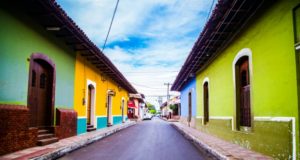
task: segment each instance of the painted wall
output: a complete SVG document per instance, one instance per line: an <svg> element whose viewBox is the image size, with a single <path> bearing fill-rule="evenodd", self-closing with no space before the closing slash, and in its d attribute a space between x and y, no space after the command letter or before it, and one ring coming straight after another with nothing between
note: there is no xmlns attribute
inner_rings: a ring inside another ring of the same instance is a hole
<svg viewBox="0 0 300 160"><path fill-rule="evenodd" d="M75 53L68 48L63 42L48 33L38 24L37 24L29 18L22 14L14 12L13 14L7 11L0 9L0 21L3 22L0 26L0 56L1 54L0 63L0 103L5 104L14 104L27 105L28 80L29 74L29 59L32 53L42 53L48 56L56 65L56 77L55 100L55 106L66 108L73 108L74 78Z"/></svg>
<svg viewBox="0 0 300 160"><path fill-rule="evenodd" d="M87 102L88 81L93 82L95 85L96 94L95 97L95 102L94 127L101 128L106 127L107 123L107 109L106 105L107 101L107 90L114 90L116 93L116 95L112 97L112 105L113 125L121 122L120 120L122 116L121 103L123 97L124 99L124 116L127 116L127 110L128 92L123 89L119 90L118 85L106 76L104 81L101 80L101 72L89 62L85 59L78 53L76 57L75 85L74 86L75 90L74 103L74 108L78 113L78 134L86 132L86 124L87 112L87 106L86 108L87 103L83 104L83 98Z"/></svg>
<svg viewBox="0 0 300 160"><path fill-rule="evenodd" d="M250 25L204 70L196 76L197 92L197 116L203 117L203 81L205 77L209 77L209 107L210 121L208 125L202 125L202 119L197 119L197 128L220 137L226 140L280 159L287 159L295 154L298 147L299 135L298 128L298 105L295 56L292 9L300 2L295 0L281 1L275 4L269 9L265 11L263 16L256 18L254 22ZM251 85L251 110L254 121L252 131L248 132L237 131L233 131L235 122L235 95L233 65L234 58L243 48L248 48L252 54L252 68L250 81ZM297 132L294 138L292 132Z"/></svg>
<svg viewBox="0 0 300 160"><path fill-rule="evenodd" d="M181 116L186 117L188 116L188 95L191 90L192 96L192 115L193 117L196 116L196 80L197 79L193 78L186 84L180 92L181 100Z"/></svg>

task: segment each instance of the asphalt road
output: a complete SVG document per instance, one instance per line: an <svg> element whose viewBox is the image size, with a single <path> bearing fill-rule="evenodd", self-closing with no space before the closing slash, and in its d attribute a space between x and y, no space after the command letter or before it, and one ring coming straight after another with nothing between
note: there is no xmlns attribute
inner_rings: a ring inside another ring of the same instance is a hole
<svg viewBox="0 0 300 160"><path fill-rule="evenodd" d="M187 140L176 130L168 123L157 118L153 118L152 120L144 121L136 125L123 130L92 144L77 150L66 155L59 160L201 160L208 159L202 155L196 147Z"/></svg>

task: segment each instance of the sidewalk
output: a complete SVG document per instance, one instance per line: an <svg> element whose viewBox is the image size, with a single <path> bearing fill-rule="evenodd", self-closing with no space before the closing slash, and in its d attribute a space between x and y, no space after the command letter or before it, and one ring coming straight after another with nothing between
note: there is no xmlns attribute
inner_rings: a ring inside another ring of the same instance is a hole
<svg viewBox="0 0 300 160"><path fill-rule="evenodd" d="M26 149L8 154L1 156L0 155L0 160L21 160L32 159L36 160L51 159L57 158L67 153L96 141L112 134L118 131L126 128L136 124L136 122L132 121L128 121L124 123L116 125L106 128L90 132L84 134L63 139L55 143L49 145L43 146L38 146L31 148Z"/></svg>
<svg viewBox="0 0 300 160"><path fill-rule="evenodd" d="M160 119L161 119L168 122L179 122L179 119L172 119L174 118L168 119L164 117L160 117Z"/></svg>
<svg viewBox="0 0 300 160"><path fill-rule="evenodd" d="M197 147L204 149L207 152L213 155L219 159L226 160L233 160L237 159L242 160L267 160L272 159L272 158L253 151L247 149L240 146L236 144L233 144L215 137L195 129L187 126L178 122L172 122L171 124L178 130L187 138L195 143Z"/></svg>

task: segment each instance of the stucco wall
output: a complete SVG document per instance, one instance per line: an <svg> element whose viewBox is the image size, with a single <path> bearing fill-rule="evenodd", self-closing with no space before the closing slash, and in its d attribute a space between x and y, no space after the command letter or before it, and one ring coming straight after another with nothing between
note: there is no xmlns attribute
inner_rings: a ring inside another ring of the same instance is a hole
<svg viewBox="0 0 300 160"><path fill-rule="evenodd" d="M197 127L202 130L216 135L225 139L249 148L275 157L281 159L286 159L293 156L298 145L298 105L296 72L292 10L299 1L293 0L287 1L280 1L264 12L263 16L255 18L251 25L246 26L246 28L208 67L196 76L197 82L197 116L203 116L203 88L202 84L205 77L209 77L209 111L211 122L206 126L201 124L201 119L198 119ZM238 131L231 131L235 129L235 96L234 79L233 62L235 57L241 50L246 48L249 51L252 59L250 63L251 107L252 120L254 120L251 131L247 133ZM278 135L278 130L285 130L284 135ZM264 137L271 137L272 140L263 141ZM293 131L297 134L293 137L292 135ZM262 123L266 127L261 127ZM229 120L229 124L225 122ZM227 129L220 129L225 127Z"/></svg>
<svg viewBox="0 0 300 160"><path fill-rule="evenodd" d="M87 124L82 121L86 121L87 115L87 106L86 108L87 103L83 104L83 99L87 100L88 82L93 82L95 86L96 95L95 100L95 108L94 121L93 125L97 128L102 128L106 126L107 120L107 109L106 105L107 101L107 91L112 90L116 92L116 96L112 96L112 106L113 124L119 123L122 115L121 105L122 97L124 100L124 116L127 116L127 110L128 92L123 89L119 89L117 84L109 78L110 77L105 76L105 81L101 81L101 71L98 69L85 59L78 52L76 60L75 81L75 85L74 108L78 113L79 118L78 121L78 133L83 133Z"/></svg>
<svg viewBox="0 0 300 160"><path fill-rule="evenodd" d="M188 116L188 95L191 90L192 96L192 115L193 117L196 116L196 79L194 78L192 78L183 88L180 92L181 99L181 116L186 117Z"/></svg>
<svg viewBox="0 0 300 160"><path fill-rule="evenodd" d="M74 82L75 53L68 48L63 42L51 35L41 26L22 14L16 12L12 13L0 9L0 21L2 22L0 26L0 56L1 54L0 63L0 103L5 104L16 104L27 105L28 80L29 74L29 59L32 53L41 53L46 55L56 64L56 77L55 100L55 106L67 108L73 108Z"/></svg>

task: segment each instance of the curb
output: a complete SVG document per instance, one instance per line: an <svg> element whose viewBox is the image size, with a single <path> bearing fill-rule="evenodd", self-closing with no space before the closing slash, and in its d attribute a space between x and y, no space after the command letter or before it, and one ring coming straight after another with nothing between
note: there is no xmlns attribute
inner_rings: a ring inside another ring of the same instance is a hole
<svg viewBox="0 0 300 160"><path fill-rule="evenodd" d="M136 124L136 122L130 121L129 122L124 124L113 126L110 130L106 132L102 132L99 130L100 132L94 136L78 142L74 142L73 144L68 146L59 148L53 151L40 156L31 158L31 160L40 160L55 159L61 157L66 154L70 152L80 148L97 141L110 135L124 129L132 126ZM82 136L84 135L80 135L78 136Z"/></svg>
<svg viewBox="0 0 300 160"><path fill-rule="evenodd" d="M200 148L208 153L213 155L216 159L223 160L224 160L231 159L225 155L224 155L213 149L213 148L197 139L196 137L190 134L182 128L179 126L173 123L171 123L171 125L187 138L189 140L193 142L196 146L196 147Z"/></svg>

